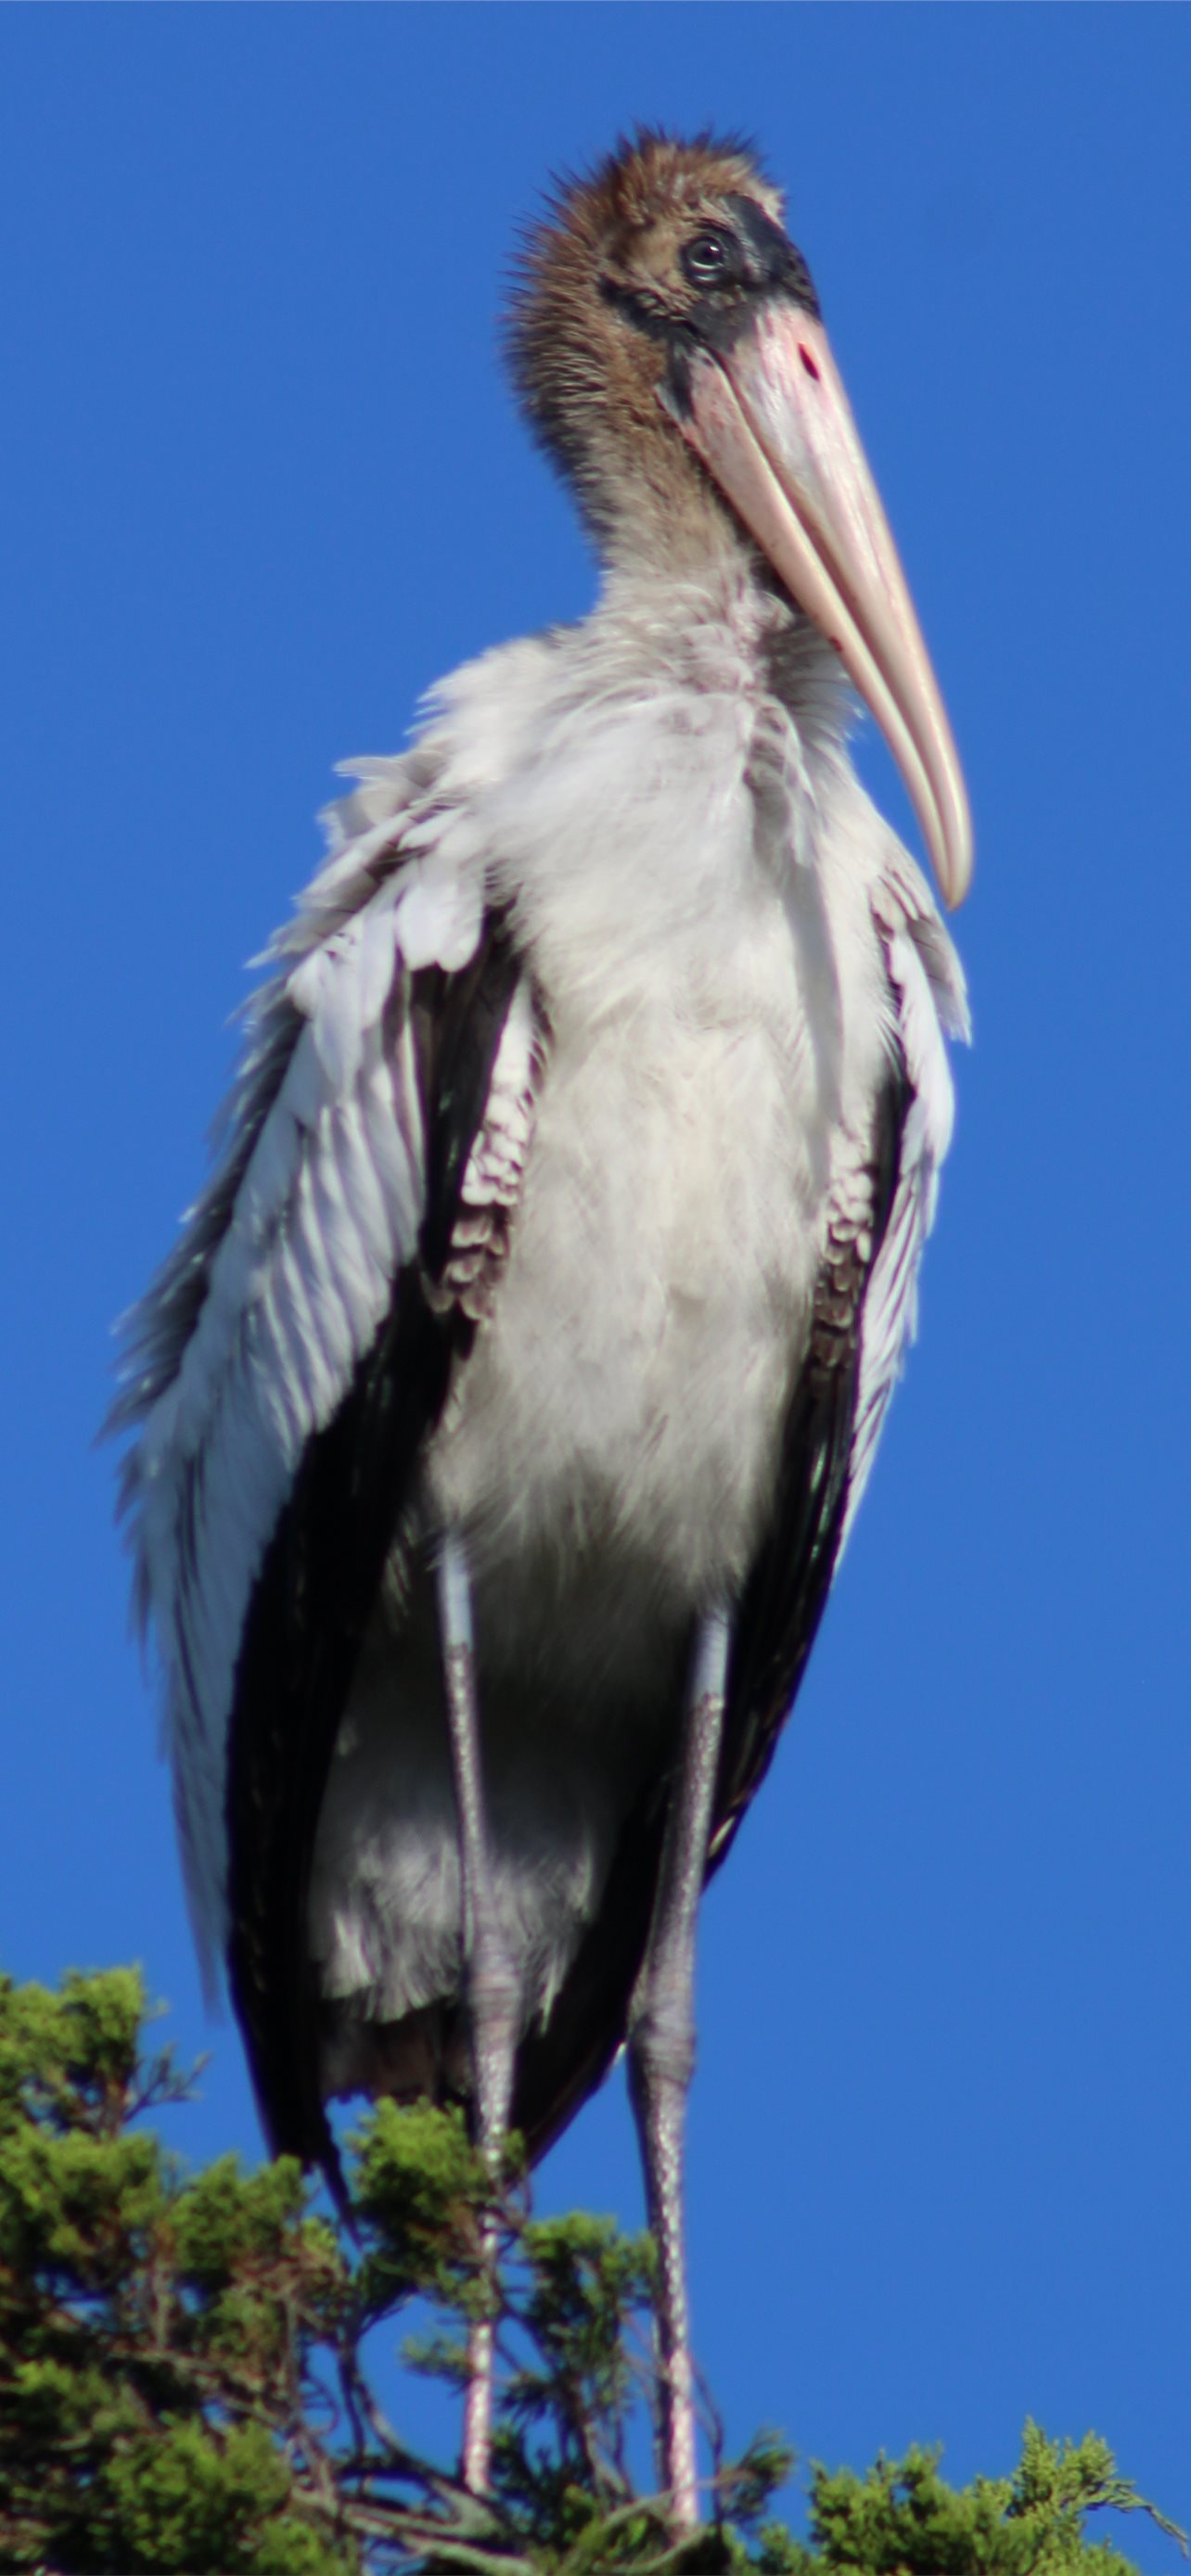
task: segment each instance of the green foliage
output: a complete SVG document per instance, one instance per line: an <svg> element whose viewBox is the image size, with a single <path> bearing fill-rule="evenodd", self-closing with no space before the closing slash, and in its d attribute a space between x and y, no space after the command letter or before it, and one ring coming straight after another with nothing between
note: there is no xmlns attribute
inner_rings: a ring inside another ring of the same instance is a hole
<svg viewBox="0 0 1191 2576"><path fill-rule="evenodd" d="M360 2293L370 2312L379 2317L400 2301L421 2293L447 2308L471 2311L480 2295L481 2239L485 2214L492 2199L492 2184L482 2161L469 2142L461 2111L438 2112L426 2104L402 2110L389 2100L379 2103L350 2142L354 2153L353 2202L361 2220L365 2253L359 2276ZM514 2157L507 2176L511 2183L517 2165Z"/></svg>
<svg viewBox="0 0 1191 2576"><path fill-rule="evenodd" d="M1053 2442L1035 2425L1027 2422L1021 2461L1011 2478L978 2478L965 2490L952 2490L939 2475L937 2455L915 2448L900 2463L881 2460L862 2478L849 2471L814 2470L811 2493L811 2545L796 2544L762 2563L795 2576L821 2576L821 2570L865 2570L865 2576L1077 2576L1133 2576L1130 2564L1109 2542L1091 2543L1083 2536L1086 2515L1101 2508L1144 2512L1176 2540L1183 2536L1118 2473L1108 2445L1092 2433L1078 2443Z"/></svg>
<svg viewBox="0 0 1191 2576"><path fill-rule="evenodd" d="M1085 2537L1085 2517L1102 2506L1148 2511L1098 2438L1058 2445L1030 2425L1015 2475L952 2490L925 2451L858 2475L813 2471L808 2540L765 2518L793 2463L784 2444L764 2436L735 2464L717 2463L705 2530L676 2537L661 2497L639 2494L631 2470L649 2397L653 2247L586 2213L542 2223L529 2215L516 2147L494 2179L454 2115L379 2105L351 2142L353 2231L335 2230L311 2211L309 2185L285 2159L248 2175L231 2156L192 2176L166 2153L144 2116L188 2092L168 2052L144 2054L145 1997L138 1975L70 1976L57 1994L0 1980L0 2566L61 2576L177 2570L188 2576L595 2576L684 2576L748 2570L791 2576L1131 2576L1119 2552ZM441 2327L411 2353L418 2367L462 2382L469 2320L492 2316L499 2366L492 2495L476 2500L450 2474L414 2457L383 2418L361 2362L362 2339L380 2322L400 2324L412 2301L431 2301ZM496 2235L496 2282L484 2256Z"/></svg>
<svg viewBox="0 0 1191 2576"><path fill-rule="evenodd" d="M67 1978L60 1993L0 1980L0 2563L10 2568L222 2570L235 2576L349 2576L362 2562L339 2512L335 2475L320 2437L315 2355L337 2333L349 2299L346 2271L331 2231L308 2214L299 2168L282 2162L249 2177L228 2157L189 2183L138 2119L187 2091L167 2052L141 2057L145 1994L134 1972Z"/></svg>

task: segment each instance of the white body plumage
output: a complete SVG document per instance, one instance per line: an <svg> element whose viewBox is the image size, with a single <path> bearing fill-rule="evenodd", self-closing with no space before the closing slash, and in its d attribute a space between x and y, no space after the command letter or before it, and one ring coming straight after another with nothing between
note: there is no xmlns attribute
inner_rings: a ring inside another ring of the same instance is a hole
<svg viewBox="0 0 1191 2576"><path fill-rule="evenodd" d="M830 652L782 606L730 574L705 586L615 585L587 626L499 650L454 676L411 754L359 767L358 791L335 815L333 852L276 948L222 1166L137 1324L143 1428L128 1471L142 1594L164 1651L172 1755L194 1915L209 1959L226 1939L226 1739L237 1656L253 1583L308 1439L331 1418L386 1309L394 1268L414 1256L423 1204L426 1141L402 998L411 970L466 965L490 907L507 911L523 970L467 1183L484 1269L486 1211L512 1205L508 1248L478 1285L484 1319L424 1458L418 1517L467 1533L484 1654L491 1801L500 1904L525 1969L525 2015L546 2011L599 1898L619 1823L674 1716L670 1674L694 1611L738 1594L770 1502L785 1395L803 1359L827 1240L871 1223L869 1160L875 1100L898 1050L912 1091L894 1210L866 1295L848 1510L854 1508L914 1315L915 1276L953 1113L942 1031L965 1028L963 979L923 878L857 784L843 753L844 701ZM315 1856L310 1932L324 1992L388 2021L457 1987L462 1974L459 1872L449 1762L433 1691L407 1646L403 1678L382 1597L340 1731ZM327 2083L353 2081L351 2049L330 2047Z"/></svg>

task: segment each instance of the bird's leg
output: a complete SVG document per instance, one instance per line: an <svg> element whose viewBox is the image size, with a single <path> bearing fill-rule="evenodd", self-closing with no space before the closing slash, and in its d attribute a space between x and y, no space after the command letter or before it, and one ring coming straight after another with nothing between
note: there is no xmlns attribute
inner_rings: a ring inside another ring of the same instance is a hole
<svg viewBox="0 0 1191 2576"><path fill-rule="evenodd" d="M704 1875L723 1722L730 1633L727 1617L717 1612L706 1617L699 1631L678 1765L666 1821L658 1886L649 1939L631 2002L628 2035L631 2092L642 2143L648 2214L658 2254L662 2474L671 2492L674 2521L684 2530L698 2523L694 2410L684 2247L683 2174L685 2108L695 2054L693 1987L696 1918Z"/></svg>
<svg viewBox="0 0 1191 2576"><path fill-rule="evenodd" d="M495 2177L509 2114L520 2005L520 1980L499 1926L482 1771L470 1584L465 1552L459 1537L449 1533L442 1542L437 1577L447 1711L460 1844L466 1995L471 2027L479 2143ZM466 2485L477 2494L487 2489L490 2463L494 2334L490 2317L472 2325L468 2343L469 2375L464 2419L463 2474ZM494 2218L486 2223L482 2248L482 2277L489 2290L494 2282L498 2230Z"/></svg>

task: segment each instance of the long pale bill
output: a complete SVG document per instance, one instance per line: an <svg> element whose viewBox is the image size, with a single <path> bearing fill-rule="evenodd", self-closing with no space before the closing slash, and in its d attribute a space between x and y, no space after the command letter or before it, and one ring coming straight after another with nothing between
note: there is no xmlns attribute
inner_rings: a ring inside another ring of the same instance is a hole
<svg viewBox="0 0 1191 2576"><path fill-rule="evenodd" d="M786 588L838 650L851 679L884 733L904 778L946 903L956 907L969 889L973 841L968 804L956 748L895 547L821 323L791 304L768 307L757 326L719 359L704 354L693 364L690 415L682 424L685 434L753 534Z"/></svg>

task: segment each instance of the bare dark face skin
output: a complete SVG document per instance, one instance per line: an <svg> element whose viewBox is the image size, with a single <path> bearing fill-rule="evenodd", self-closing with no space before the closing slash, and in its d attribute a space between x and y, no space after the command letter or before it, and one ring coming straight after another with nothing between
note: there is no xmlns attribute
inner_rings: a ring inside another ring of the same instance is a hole
<svg viewBox="0 0 1191 2576"><path fill-rule="evenodd" d="M629 236L619 254L609 256L600 273L600 292L618 313L666 347L673 369L680 370L693 348L724 349L748 326L762 297L784 296L817 318L820 309L806 263L779 225L755 199L735 192L718 199L709 215L694 218L675 210L646 230Z"/></svg>

